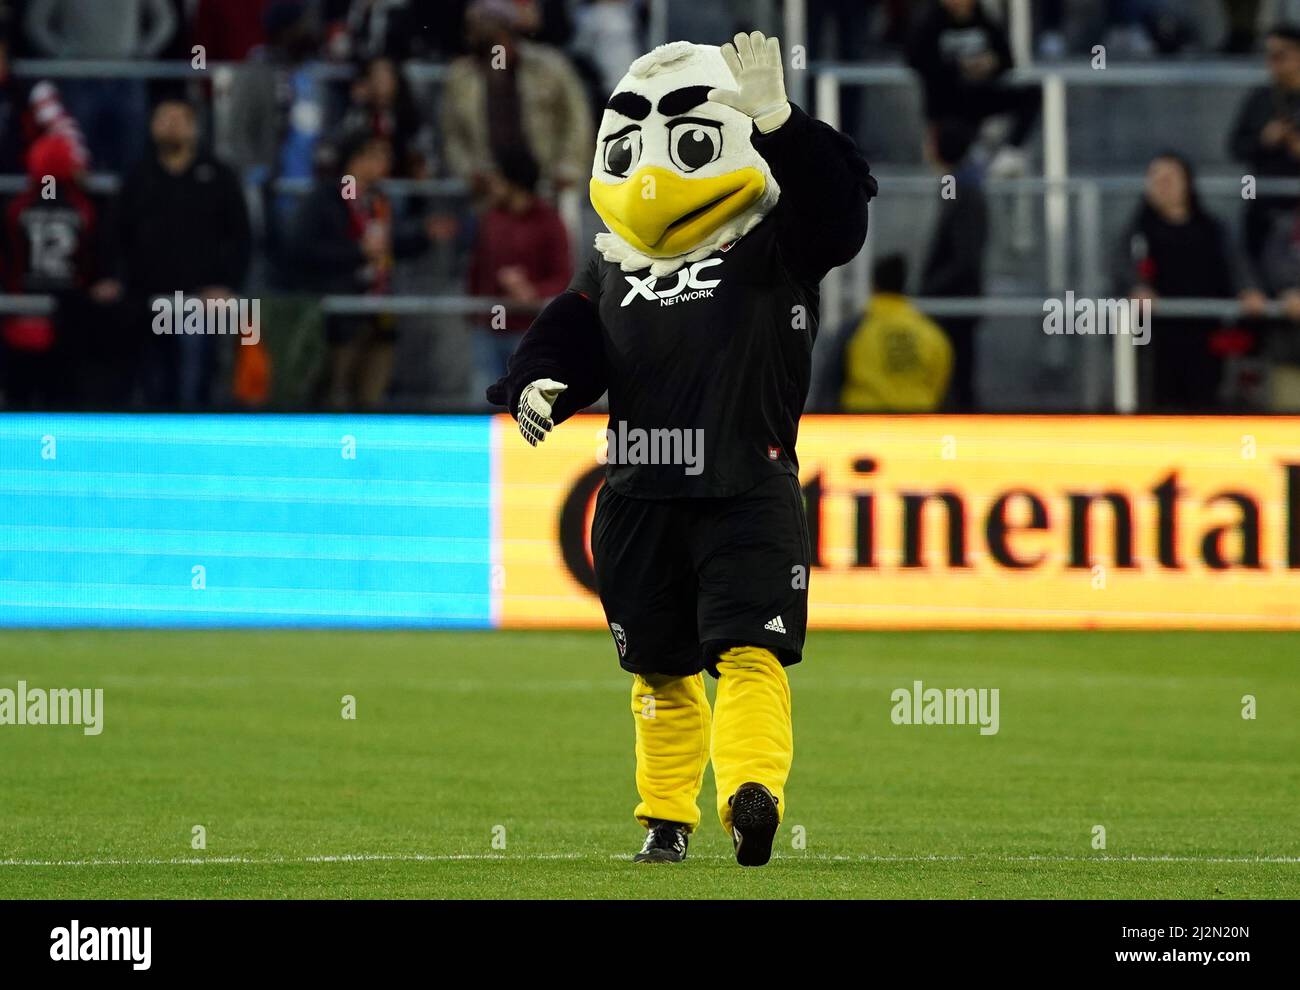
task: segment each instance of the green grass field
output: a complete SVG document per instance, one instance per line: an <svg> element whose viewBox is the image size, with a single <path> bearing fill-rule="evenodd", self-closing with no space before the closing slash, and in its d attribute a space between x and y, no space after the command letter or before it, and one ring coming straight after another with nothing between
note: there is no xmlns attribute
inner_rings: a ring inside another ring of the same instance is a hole
<svg viewBox="0 0 1300 990"><path fill-rule="evenodd" d="M813 635L804 664L792 670L797 752L776 860L762 871L738 868L712 810L712 780L705 779L705 820L684 866L635 866L629 861L642 836L635 822L628 678L617 668L605 633L0 632L0 687L103 687L104 733L87 738L78 727L0 726L0 897L473 897L1272 898L1300 896L1300 656L1295 635L1190 633L910 633ZM1001 731L986 737L970 726L897 726L890 721L890 692L917 679L936 687L998 687ZM343 695L356 697L357 719L341 718ZM1258 718L1241 718L1246 693L1257 698ZM206 828L206 850L190 848L194 825ZM1091 845L1095 825L1106 828L1106 850ZM801 827L807 848L793 848L794 826Z"/></svg>

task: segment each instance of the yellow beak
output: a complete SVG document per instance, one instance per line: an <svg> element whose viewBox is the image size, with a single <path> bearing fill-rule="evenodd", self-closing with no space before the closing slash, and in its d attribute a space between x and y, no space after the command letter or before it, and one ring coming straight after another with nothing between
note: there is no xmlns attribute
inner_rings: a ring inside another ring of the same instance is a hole
<svg viewBox="0 0 1300 990"><path fill-rule="evenodd" d="M716 177L690 178L657 166L646 165L618 184L609 184L593 178L590 183L590 198L595 209L607 226L643 254L654 257L670 257L690 251L726 222L741 213L761 196L765 187L765 178L755 167L745 167Z"/></svg>

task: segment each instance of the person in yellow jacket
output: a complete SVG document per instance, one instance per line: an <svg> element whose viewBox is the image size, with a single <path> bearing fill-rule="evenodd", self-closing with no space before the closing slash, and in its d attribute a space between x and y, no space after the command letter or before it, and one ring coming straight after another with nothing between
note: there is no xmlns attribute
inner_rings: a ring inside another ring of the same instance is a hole
<svg viewBox="0 0 1300 990"><path fill-rule="evenodd" d="M903 293L906 277L906 262L901 255L890 256L877 263L873 272L874 292L859 324L850 337L844 350L844 382L839 400L844 412L926 412L938 410L945 398L953 365L953 349L942 329L913 306Z"/></svg>

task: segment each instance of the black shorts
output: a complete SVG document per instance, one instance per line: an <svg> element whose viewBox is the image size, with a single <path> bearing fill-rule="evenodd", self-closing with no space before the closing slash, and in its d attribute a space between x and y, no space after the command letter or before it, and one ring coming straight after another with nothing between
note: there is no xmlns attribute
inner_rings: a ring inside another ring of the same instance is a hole
<svg viewBox="0 0 1300 990"><path fill-rule="evenodd" d="M605 485L598 494L592 528L592 547L598 592L624 669L637 673L688 675L707 669L716 676L717 655L735 645L756 645L768 648L787 666L800 661L805 637L810 546L802 492L796 479L789 475L770 478L745 493L733 497L656 500L624 497Z"/></svg>

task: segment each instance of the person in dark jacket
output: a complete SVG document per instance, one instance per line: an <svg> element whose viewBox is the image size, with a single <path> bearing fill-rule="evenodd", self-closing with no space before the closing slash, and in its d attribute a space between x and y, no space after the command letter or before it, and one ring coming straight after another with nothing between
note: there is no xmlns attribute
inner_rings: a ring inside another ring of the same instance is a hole
<svg viewBox="0 0 1300 990"><path fill-rule="evenodd" d="M1300 177L1300 27L1282 25L1271 29L1266 40L1266 53L1270 82L1247 95L1239 111L1229 139L1229 150L1232 157L1243 164L1256 179ZM1290 213L1300 201L1300 197L1276 194L1259 196L1246 202L1243 219L1244 246L1250 259L1257 263L1279 218Z"/></svg>
<svg viewBox="0 0 1300 990"><path fill-rule="evenodd" d="M1012 122L1006 143L1016 150L1025 142L1037 118L1041 97L1039 88L1010 85L1003 78L1014 64L1006 30L985 13L978 0L934 0L921 15L909 39L906 51L908 63L920 74L924 90L925 116L932 127L940 120L961 119L976 127L989 117L1009 113Z"/></svg>
<svg viewBox="0 0 1300 990"><path fill-rule="evenodd" d="M1177 153L1166 152L1154 158L1148 166L1145 196L1126 232L1118 255L1117 292L1132 299L1189 297L1240 298L1246 315L1256 315L1263 309L1264 297L1253 285L1224 225L1204 208L1195 187L1193 170L1187 160ZM1148 360L1144 374L1151 380L1150 393L1158 411L1206 411L1215 407L1222 364L1212 349L1217 320L1154 317L1150 342L1143 350Z"/></svg>
<svg viewBox="0 0 1300 990"><path fill-rule="evenodd" d="M988 236L988 209L979 169L969 161L969 152L975 137L974 124L959 118L938 122L927 143L927 155L944 180L940 209L925 260L919 294L924 297L974 297L983 296L984 254ZM949 317L939 321L953 346L953 366L947 405L951 411L971 412L977 407L976 380L976 336L979 319L972 317Z"/></svg>
<svg viewBox="0 0 1300 990"><path fill-rule="evenodd" d="M249 217L241 185L234 171L199 148L196 109L186 102L169 98L154 108L151 125L154 153L127 176L115 206L114 232L119 249L117 260L118 289L135 325L146 328L141 363L143 396L147 405L158 408L195 408L208 406L217 356L214 340L207 334L156 335L148 332L148 307L154 297L171 297L177 292L212 299L232 299L243 285L250 262L251 240ZM101 301L108 301L108 293L101 293Z"/></svg>

